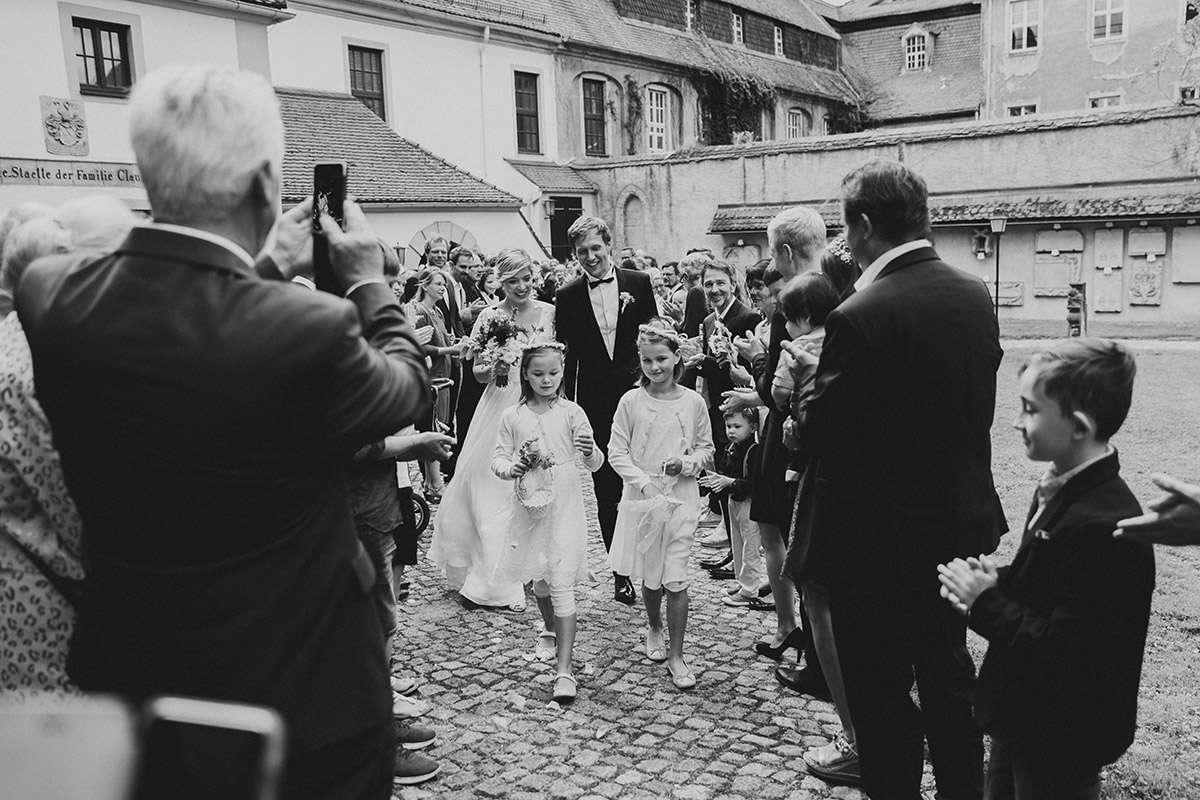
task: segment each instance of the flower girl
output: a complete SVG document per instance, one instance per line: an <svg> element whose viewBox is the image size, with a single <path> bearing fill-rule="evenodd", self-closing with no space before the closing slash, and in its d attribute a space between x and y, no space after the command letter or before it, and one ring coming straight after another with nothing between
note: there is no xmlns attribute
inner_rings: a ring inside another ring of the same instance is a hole
<svg viewBox="0 0 1200 800"><path fill-rule="evenodd" d="M649 624L644 647L649 660L666 663L673 684L680 689L691 689L697 681L682 657L689 603L687 562L698 520L699 494L696 477L713 460L712 428L704 401L698 393L677 384L684 372L679 335L662 324L641 325L637 341L642 373L639 386L623 395L615 415L609 449L610 462L625 484L609 559L612 571L640 580ZM665 640L661 610L664 589L666 594L669 642Z"/></svg>
<svg viewBox="0 0 1200 800"><path fill-rule="evenodd" d="M514 491L504 512L508 531L497 568L497 576L525 583L531 581L544 624L534 652L542 659L558 659L553 699L563 704L576 697L576 681L572 672L571 659L576 632L575 585L587 576L586 559L587 529L582 488L575 460L577 452L592 473L603 464L603 454L594 443L590 422L581 407L561 395L564 366L564 345L554 341L533 343L522 349L520 368L521 395L519 403L502 414L491 470L502 479L515 481Z"/></svg>

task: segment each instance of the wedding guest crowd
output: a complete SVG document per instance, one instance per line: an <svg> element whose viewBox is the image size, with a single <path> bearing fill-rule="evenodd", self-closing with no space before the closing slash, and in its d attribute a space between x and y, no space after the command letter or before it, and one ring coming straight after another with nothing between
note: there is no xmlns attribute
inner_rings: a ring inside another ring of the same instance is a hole
<svg viewBox="0 0 1200 800"><path fill-rule="evenodd" d="M1116 344L1093 340L1040 349L1022 368L1019 428L1031 460L1049 461L1012 567L1000 570L990 557L1007 528L990 467L1000 333L984 283L942 261L932 243L926 183L904 164L875 160L842 179L843 235L831 239L816 209L783 210L767 226L769 257L742 267L700 245L670 261L615 242L607 222L584 215L570 226L567 264L510 246L490 254L434 235L409 270L347 199L344 228L323 214L313 235L311 200L278 213L283 147L278 101L263 79L226 69L189 66L143 75L131 96L132 142L154 215L143 221L114 198L84 197L54 208L28 202L0 216L0 422L8 455L0 465L0 603L31 612L3 614L0 687L9 692L112 692L136 703L163 693L272 706L288 724L284 798L380 798L441 771L424 750L438 742L408 663L420 649L402 635L407 566L421 558L414 507L438 506L426 557L469 612L484 607L524 613L531 590L542 621L530 638L532 658L555 662L552 701L576 701L577 586L588 579L584 482L590 473L615 602L644 606L646 628L629 634L638 656L665 665L664 689L689 691L702 679L685 660L691 553L702 525L716 557L702 563L727 607L771 614L773 633L755 646L784 687L833 702L842 731L803 756L807 770L828 782L860 785L870 798L919 799L926 743L939 798L1098 798L1100 769L1130 746L1154 574L1150 542L1200 545L1200 489L1164 475L1146 515L1122 481L1110 439L1126 418L1135 371L1132 355ZM326 248L342 292L316 292L311 280L314 248ZM968 625L990 641L978 680L965 640ZM985 771L983 733L993 742Z"/></svg>

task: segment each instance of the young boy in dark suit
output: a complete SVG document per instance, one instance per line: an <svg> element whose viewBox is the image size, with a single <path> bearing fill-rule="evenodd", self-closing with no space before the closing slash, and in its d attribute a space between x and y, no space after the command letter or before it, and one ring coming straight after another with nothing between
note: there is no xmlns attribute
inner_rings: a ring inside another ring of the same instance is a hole
<svg viewBox="0 0 1200 800"><path fill-rule="evenodd" d="M993 739L984 799L1069 800L1099 797L1100 769L1123 754L1134 738L1138 687L1155 577L1152 546L1113 538L1116 521L1140 514L1139 505L1119 474L1118 455L1108 442L1124 421L1131 403L1135 366L1132 354L1113 341L1075 339L1035 353L1021 369L1021 411L1014 425L1022 434L1029 459L1052 462L1037 488L1021 545L1010 567L998 570L986 556L939 565L943 596L968 617L970 627L990 641L975 690L974 717Z"/></svg>

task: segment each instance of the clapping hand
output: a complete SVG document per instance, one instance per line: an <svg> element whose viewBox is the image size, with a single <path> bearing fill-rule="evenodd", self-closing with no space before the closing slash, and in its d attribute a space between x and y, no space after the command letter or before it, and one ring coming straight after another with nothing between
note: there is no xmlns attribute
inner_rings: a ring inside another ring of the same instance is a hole
<svg viewBox="0 0 1200 800"><path fill-rule="evenodd" d="M942 585L940 591L941 596L949 601L953 607L961 613L966 614L974 602L981 593L997 584L998 574L995 564L990 558L981 555L979 558L957 559L937 567L939 579Z"/></svg>
<svg viewBox="0 0 1200 800"><path fill-rule="evenodd" d="M1149 512L1140 516L1119 521L1114 536L1136 541L1175 546L1200 544L1200 486L1188 484L1164 474L1154 474L1151 480L1166 493L1147 504Z"/></svg>
<svg viewBox="0 0 1200 800"><path fill-rule="evenodd" d="M756 407L760 404L760 398L756 391L745 389L736 389L723 392L722 395L725 398L720 407L721 412L735 412Z"/></svg>
<svg viewBox="0 0 1200 800"><path fill-rule="evenodd" d="M663 473L668 476L677 476L682 473L683 463L679 457L674 457L663 462Z"/></svg>
<svg viewBox="0 0 1200 800"><path fill-rule="evenodd" d="M708 473L699 478L698 483L711 491L722 491L730 487L734 482L732 478L714 473Z"/></svg>
<svg viewBox="0 0 1200 800"><path fill-rule="evenodd" d="M431 340L433 335L433 325L428 325L415 328L415 334L418 344L423 346L428 344Z"/></svg>
<svg viewBox="0 0 1200 800"><path fill-rule="evenodd" d="M732 338L732 343L742 358L748 362L752 361L755 355L761 354L764 352L761 341L752 332Z"/></svg>
<svg viewBox="0 0 1200 800"><path fill-rule="evenodd" d="M574 441L575 448L585 457L589 457L593 454L594 448L594 440L590 431L584 430L580 430L575 434Z"/></svg>

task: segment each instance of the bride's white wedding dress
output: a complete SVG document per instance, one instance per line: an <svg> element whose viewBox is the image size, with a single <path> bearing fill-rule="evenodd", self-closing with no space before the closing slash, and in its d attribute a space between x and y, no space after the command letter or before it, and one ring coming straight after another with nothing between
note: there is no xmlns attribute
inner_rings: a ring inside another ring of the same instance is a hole
<svg viewBox="0 0 1200 800"><path fill-rule="evenodd" d="M513 490L513 483L496 477L490 469L501 417L505 410L518 402L520 394L519 368L515 364L510 370L507 386L497 387L493 381L487 385L474 414L458 458L456 471L444 494L436 515L428 558L443 571L450 587L472 602L485 606L523 606L525 602L524 586L518 582L493 577L506 539L505 518L500 512ZM551 340L555 337L554 306L546 306L529 333L530 340ZM502 306L484 308L474 325L479 330L489 317L508 313Z"/></svg>

